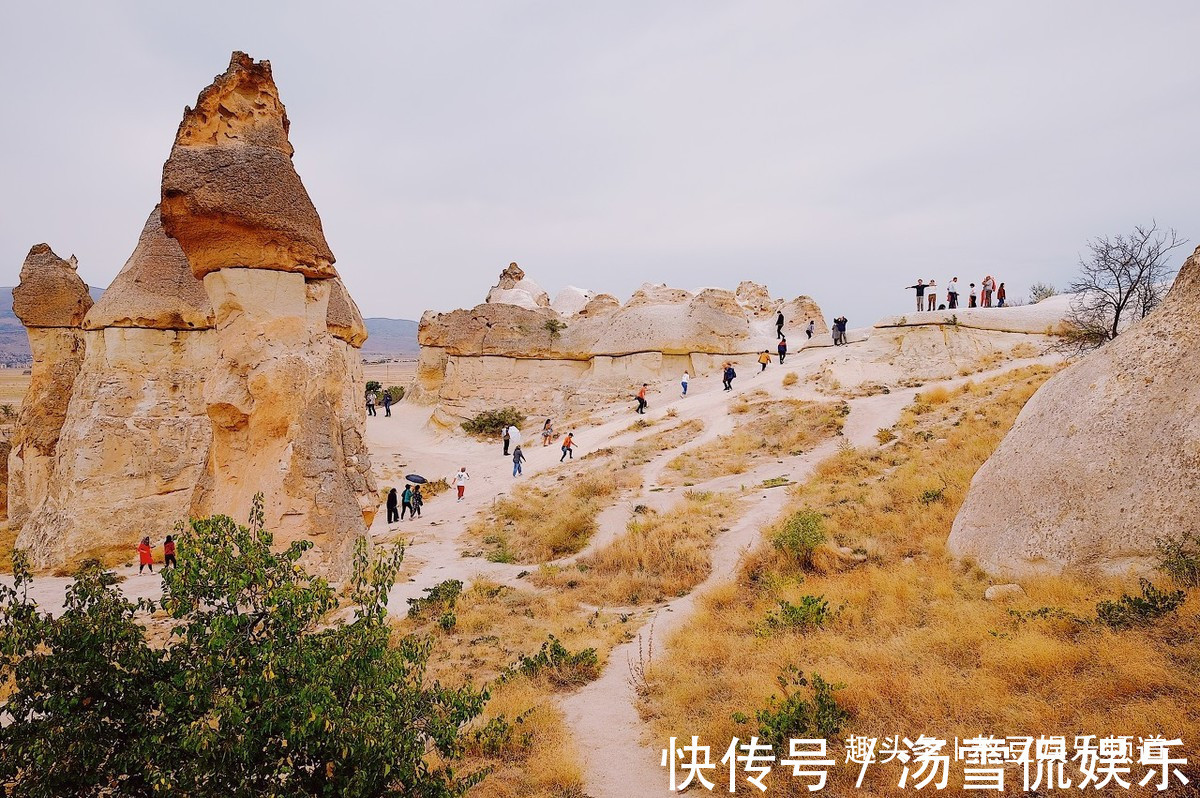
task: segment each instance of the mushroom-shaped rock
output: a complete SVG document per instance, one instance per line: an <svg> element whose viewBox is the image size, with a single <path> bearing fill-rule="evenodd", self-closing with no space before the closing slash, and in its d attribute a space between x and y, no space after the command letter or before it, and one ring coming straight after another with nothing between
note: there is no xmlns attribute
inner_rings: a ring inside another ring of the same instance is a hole
<svg viewBox="0 0 1200 798"><path fill-rule="evenodd" d="M164 166L162 186L162 222L168 235L179 240L197 277L231 266L297 272L316 279L336 276L333 255L325 239L318 214L292 163L293 149L288 139L289 122L267 61L255 62L244 53L234 52L228 70L200 93L195 108L186 108L170 157Z"/></svg>
<svg viewBox="0 0 1200 798"><path fill-rule="evenodd" d="M23 264L18 285L13 290L13 310L24 326L48 328L61 327L72 328L79 327L93 303L87 286L78 275L74 259L65 260L56 255L46 243L32 246Z"/></svg>
<svg viewBox="0 0 1200 798"><path fill-rule="evenodd" d="M154 208L147 220L133 253L106 291L88 313L83 323L84 329L100 329L114 327L172 330L207 329L213 327L213 309L201 280L195 277L178 242L167 236L163 230L158 207Z"/></svg>
<svg viewBox="0 0 1200 798"><path fill-rule="evenodd" d="M508 267L501 272L497 285L489 290L485 302L493 304L506 304L536 310L540 308L549 308L551 304L549 296L537 283L526 277L524 271L515 263L510 263Z"/></svg>

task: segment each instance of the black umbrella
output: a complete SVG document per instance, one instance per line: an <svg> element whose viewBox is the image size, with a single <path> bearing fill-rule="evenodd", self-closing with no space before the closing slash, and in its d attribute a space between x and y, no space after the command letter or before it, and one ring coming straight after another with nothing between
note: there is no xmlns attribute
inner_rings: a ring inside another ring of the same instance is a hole
<svg viewBox="0 0 1200 798"><path fill-rule="evenodd" d="M415 484L425 484L428 480L424 477L420 475L416 474L410 474L406 476L406 480Z"/></svg>

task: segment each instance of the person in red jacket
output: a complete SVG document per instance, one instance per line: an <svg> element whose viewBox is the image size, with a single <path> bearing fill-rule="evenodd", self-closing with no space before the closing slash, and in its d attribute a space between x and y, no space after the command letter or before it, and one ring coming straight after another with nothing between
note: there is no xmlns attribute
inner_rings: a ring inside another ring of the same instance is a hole
<svg viewBox="0 0 1200 798"><path fill-rule="evenodd" d="M149 567L150 572L153 573L153 556L149 536L143 538L137 547L137 551L139 555L139 574L142 574L144 568Z"/></svg>
<svg viewBox="0 0 1200 798"><path fill-rule="evenodd" d="M177 568L175 549L175 543L172 535L167 535L164 544L164 569L168 567Z"/></svg>

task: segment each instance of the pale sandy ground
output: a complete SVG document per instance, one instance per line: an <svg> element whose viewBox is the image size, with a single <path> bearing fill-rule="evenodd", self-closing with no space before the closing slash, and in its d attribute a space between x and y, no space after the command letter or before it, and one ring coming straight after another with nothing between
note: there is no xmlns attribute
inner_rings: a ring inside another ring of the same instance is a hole
<svg viewBox="0 0 1200 798"><path fill-rule="evenodd" d="M588 795L599 798L668 794L659 754L666 741L650 740L638 714L628 671L652 625L656 649L662 652L671 633L686 621L699 595L734 576L740 558L758 542L762 530L782 512L788 497L785 489L753 489L766 479L783 476L799 482L844 439L859 447L876 446L875 431L893 425L920 387L848 400L850 406L843 437L796 456L784 456L741 474L697 484L691 490L726 490L744 487L742 515L713 543L711 575L697 589L650 612L640 610L630 623L640 623L640 638L614 649L602 676L560 702L583 759ZM367 419L367 435L380 486L402 486L405 473L418 473L430 479L448 477L464 464L471 476L463 502L456 501L452 490L426 501L422 518L388 526L382 506L371 529L373 540L405 542L407 580L395 586L390 597L392 613L402 615L408 610L406 601L445 579L461 579L465 584L480 577L533 589L520 578L532 566L493 563L461 554L478 545L464 537L468 524L513 489L510 457L503 456L500 441L479 441L462 434L435 429L427 423L433 408L401 401L386 418L381 407L377 417ZM669 458L730 432L737 421L727 408L737 397L760 389L772 397L829 400L804 380L830 353L824 346L795 351L783 368L774 363L762 375L749 362L740 367L733 394L723 393L718 377L693 381L688 397L680 398L677 383L655 386L646 419L661 422L647 430L628 430L635 417L631 402L597 410L589 427L576 429L576 458L598 448L631 444L638 438L694 417L705 421L705 429L695 440L652 458L642 469L643 488L601 513L595 536L584 551L557 562L567 564L622 535L635 503L663 509L677 501L683 488L668 487L652 492ZM535 419L525 434L525 480L560 467L558 443L542 448ZM365 376L387 385L409 383L414 363L368 365ZM156 598L159 590L157 577L136 575L136 567L124 567L122 588L132 597ZM60 606L67 579L39 577L34 598L51 609ZM992 371L938 383L950 387L1049 358L1010 361ZM782 386L784 374L795 371L801 379L791 388ZM870 347L853 343L840 353L851 356ZM676 419L665 418L673 408Z"/></svg>

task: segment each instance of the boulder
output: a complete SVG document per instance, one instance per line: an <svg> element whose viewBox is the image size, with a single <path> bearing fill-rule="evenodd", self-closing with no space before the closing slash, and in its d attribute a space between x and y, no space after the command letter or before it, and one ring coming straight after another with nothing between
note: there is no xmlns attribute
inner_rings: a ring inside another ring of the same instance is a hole
<svg viewBox="0 0 1200 798"><path fill-rule="evenodd" d="M514 262L501 272L497 285L489 290L485 302L490 303L512 305L532 310L543 308L549 308L551 304L549 296L537 283L525 277L524 271Z"/></svg>
<svg viewBox="0 0 1200 798"><path fill-rule="evenodd" d="M563 317L569 317L579 314L596 296L595 292L573 286L567 286L558 293L551 304L552 309Z"/></svg>
<svg viewBox="0 0 1200 798"><path fill-rule="evenodd" d="M325 239L318 214L292 163L293 149L288 139L289 120L276 88L268 61L255 62L244 53L234 52L227 70L199 95L195 108L186 108L170 156L163 168L161 215L166 234L179 241L197 279L220 268L237 267L292 271L314 278L335 277L334 257Z"/></svg>
<svg viewBox="0 0 1200 798"><path fill-rule="evenodd" d="M985 600L992 601L1009 601L1024 597L1026 594L1023 588L1018 584L1012 583L989 586L985 591L984 596Z"/></svg>
<svg viewBox="0 0 1200 798"><path fill-rule="evenodd" d="M1008 435L976 474L952 528L947 546L954 555L972 558L990 574L1013 575L1083 571L1149 573L1155 565L1155 540L1193 529L1200 514L1200 493L1194 485L1200 462L1200 328L1194 309L1200 301L1200 248L1186 261L1162 306L1114 340L1055 375L1026 404Z"/></svg>
<svg viewBox="0 0 1200 798"><path fill-rule="evenodd" d="M78 328L93 303L88 288L76 272L77 264L73 256L69 261L58 257L46 243L32 246L23 264L18 284L13 290L13 312L25 327L50 328Z"/></svg>

